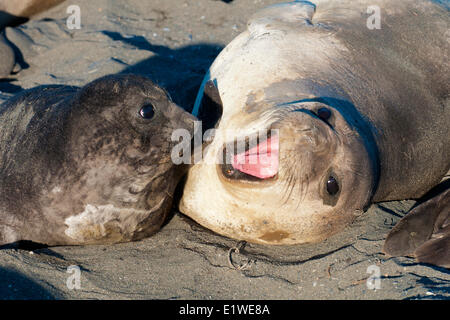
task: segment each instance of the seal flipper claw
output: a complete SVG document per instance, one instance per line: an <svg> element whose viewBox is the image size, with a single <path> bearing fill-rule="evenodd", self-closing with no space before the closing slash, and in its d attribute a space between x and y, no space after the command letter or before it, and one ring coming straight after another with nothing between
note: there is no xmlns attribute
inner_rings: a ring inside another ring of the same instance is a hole
<svg viewBox="0 0 450 320"><path fill-rule="evenodd" d="M428 263L448 268L450 267L450 187L448 189L430 199L416 207L402 219L391 231L386 238L383 251L392 256L414 256L419 262Z"/></svg>

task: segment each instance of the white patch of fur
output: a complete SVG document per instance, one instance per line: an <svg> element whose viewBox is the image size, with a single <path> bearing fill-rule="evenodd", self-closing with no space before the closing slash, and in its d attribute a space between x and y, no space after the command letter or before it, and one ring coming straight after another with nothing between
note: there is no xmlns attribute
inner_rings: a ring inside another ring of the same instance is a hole
<svg viewBox="0 0 450 320"><path fill-rule="evenodd" d="M54 187L51 191L51 193L55 194L59 193L63 192L62 191L61 187L58 186Z"/></svg>
<svg viewBox="0 0 450 320"><path fill-rule="evenodd" d="M123 237L130 237L136 230L138 224L155 210L159 208L163 201L152 210L147 211L128 208L117 208L112 205L102 205L98 206L87 204L84 211L78 214L65 219L65 224L69 227L65 230L65 234L73 239L81 242L88 241L97 240L108 237L107 229L106 225L113 226L118 229Z"/></svg>

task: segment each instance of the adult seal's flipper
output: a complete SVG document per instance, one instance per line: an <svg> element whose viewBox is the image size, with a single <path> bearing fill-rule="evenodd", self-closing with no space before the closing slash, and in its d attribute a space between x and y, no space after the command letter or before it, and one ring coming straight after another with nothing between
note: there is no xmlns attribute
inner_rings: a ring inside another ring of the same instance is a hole
<svg viewBox="0 0 450 320"><path fill-rule="evenodd" d="M384 252L392 256L413 256L420 262L432 264L443 267L450 268L450 188L447 189L411 210L391 231L386 238L384 246Z"/></svg>
<svg viewBox="0 0 450 320"><path fill-rule="evenodd" d="M205 83L204 90L204 95L202 99L201 106L198 117L203 122L202 125L203 131L210 129L215 127L222 116L223 110L223 106L218 89L216 85L213 80L210 80Z"/></svg>

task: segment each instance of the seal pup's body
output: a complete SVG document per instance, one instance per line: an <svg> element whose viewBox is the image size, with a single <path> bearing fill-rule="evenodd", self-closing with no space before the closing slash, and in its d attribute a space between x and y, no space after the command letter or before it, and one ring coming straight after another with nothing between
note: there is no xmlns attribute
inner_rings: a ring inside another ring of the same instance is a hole
<svg viewBox="0 0 450 320"><path fill-rule="evenodd" d="M194 118L171 102L165 92L145 77L126 75L101 78L81 88L65 86L44 86L28 90L6 101L0 108L0 245L21 240L28 240L48 245L110 243L138 240L151 235L159 229L171 207L173 193L176 185L187 168L183 165L175 166L171 160L171 134L174 129L184 128L192 132Z"/></svg>
<svg viewBox="0 0 450 320"><path fill-rule="evenodd" d="M235 163L239 158L250 158L249 153L233 155L233 169L224 171L222 165L201 162L190 169L180 206L181 211L206 227L229 237L265 244L292 244L322 241L351 223L373 201L385 201L420 197L439 182L450 169L450 116L449 96L450 70L448 59L449 45L448 39L449 17L447 9L430 1L337 1L319 0L313 2L301 1L275 5L257 12L248 22L248 28L228 45L215 60L204 82L212 81L217 87L223 106L223 114L218 123L216 137L207 148L206 157L220 155L224 146L241 137L251 135L258 130L279 129L279 164L275 162L270 169L276 169L276 176L258 176L256 167L245 170ZM367 8L374 5L381 7L381 29L370 30L367 26ZM202 89L193 112L198 112L203 94ZM227 140L221 134L228 130L236 134Z"/></svg>

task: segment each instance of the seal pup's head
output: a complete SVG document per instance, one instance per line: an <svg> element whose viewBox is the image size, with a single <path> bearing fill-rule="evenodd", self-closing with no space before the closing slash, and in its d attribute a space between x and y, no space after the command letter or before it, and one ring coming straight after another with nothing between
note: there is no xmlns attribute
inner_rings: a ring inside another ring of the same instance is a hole
<svg viewBox="0 0 450 320"><path fill-rule="evenodd" d="M177 141L172 141L173 130L184 129L193 134L195 118L173 103L167 93L147 78L133 75L105 77L91 83L80 90L73 99L67 128L70 144L66 151L71 153L71 162L76 170L70 173L66 179L73 179L72 189L82 203L76 214L65 219L65 224L69 227L64 231L67 236L81 242L114 242L140 239L150 235L159 229L171 207L173 194L177 184L188 169L187 164L175 165L171 157L172 150Z"/></svg>

